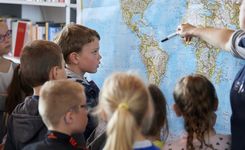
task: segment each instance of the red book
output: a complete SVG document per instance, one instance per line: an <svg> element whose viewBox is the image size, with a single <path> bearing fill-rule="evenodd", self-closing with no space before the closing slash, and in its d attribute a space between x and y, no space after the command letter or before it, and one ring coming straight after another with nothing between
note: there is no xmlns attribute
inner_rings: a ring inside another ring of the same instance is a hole
<svg viewBox="0 0 245 150"><path fill-rule="evenodd" d="M18 22L17 30L16 39L14 52L14 56L16 57L20 57L21 51L23 47L25 39L25 35L27 26L27 23L23 22Z"/></svg>

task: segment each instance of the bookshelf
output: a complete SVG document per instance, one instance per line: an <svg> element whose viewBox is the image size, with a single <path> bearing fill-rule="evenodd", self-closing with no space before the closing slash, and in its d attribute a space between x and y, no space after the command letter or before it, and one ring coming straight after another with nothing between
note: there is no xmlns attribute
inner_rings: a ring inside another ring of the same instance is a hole
<svg viewBox="0 0 245 150"><path fill-rule="evenodd" d="M74 22L80 24L82 23L81 13L82 9L82 0L0 0L0 16L5 17L14 17L31 20L30 21L32 22L31 29L33 25L34 26L35 26L35 22L44 22L62 23L69 24L70 22ZM14 53L17 40L12 36L12 49L11 47L12 54L7 56L3 56L14 61L15 62L19 62L19 57L15 57ZM51 33L49 31L50 27L45 25L45 28L49 28L47 29L49 30L45 29L46 38L44 39L47 39L47 33ZM58 1L62 1L63 2L58 2ZM52 27L52 23L51 24L51 28ZM32 30L31 33L33 32Z"/></svg>
<svg viewBox="0 0 245 150"><path fill-rule="evenodd" d="M82 1L80 0L70 1L72 0L64 0L64 2L53 2L28 0L0 0L0 6L10 8L7 10L11 11L12 6L15 5L20 5L21 7L21 13L22 13L21 17L23 18L32 20L37 21L51 21L50 17L52 18L52 22L57 20L53 20L57 15L58 17L56 18L62 18L64 23L68 24L71 22L81 23L81 13ZM31 16L42 16L42 19L41 17L37 18L38 20L34 17ZM9 12L5 12L6 15ZM58 19L59 23L61 19ZM18 16L18 14L15 15Z"/></svg>
<svg viewBox="0 0 245 150"><path fill-rule="evenodd" d="M28 5L34 5L41 6L56 7L65 7L66 5L66 3L64 2L44 2L32 1L16 0L0 0L0 3L7 4L13 4Z"/></svg>

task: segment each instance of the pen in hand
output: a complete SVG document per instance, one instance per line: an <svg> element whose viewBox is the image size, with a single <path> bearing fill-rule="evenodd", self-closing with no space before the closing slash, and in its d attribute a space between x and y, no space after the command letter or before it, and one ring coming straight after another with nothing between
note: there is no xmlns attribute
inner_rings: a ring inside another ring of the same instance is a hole
<svg viewBox="0 0 245 150"><path fill-rule="evenodd" d="M176 32L174 33L173 33L169 35L165 38L162 40L160 41L163 42L164 42L178 35L180 35Z"/></svg>

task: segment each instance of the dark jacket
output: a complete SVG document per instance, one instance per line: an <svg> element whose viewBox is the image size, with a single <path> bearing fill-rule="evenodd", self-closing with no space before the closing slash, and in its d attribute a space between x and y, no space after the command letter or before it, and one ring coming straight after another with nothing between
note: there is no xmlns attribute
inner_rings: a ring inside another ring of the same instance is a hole
<svg viewBox="0 0 245 150"><path fill-rule="evenodd" d="M78 148L78 146L76 140L70 136L59 132L53 131L49 131L49 132L45 138L45 139L36 143L31 144L26 146L23 150L82 150L82 148Z"/></svg>
<svg viewBox="0 0 245 150"><path fill-rule="evenodd" d="M7 139L5 145L5 150L20 150L25 146L31 143L37 142L38 141L43 140L47 132L47 129L44 124L39 114L38 109L38 97L36 96L30 96L26 98L24 102L16 106L15 110L13 112L10 117L8 121L7 132Z"/></svg>
<svg viewBox="0 0 245 150"><path fill-rule="evenodd" d="M44 139L47 132L47 129L42 120L40 114L39 116L38 107L38 101L39 97L37 96L31 96L26 98L24 102L18 105L17 106L10 117L8 121L7 130L7 139L5 145L5 150L19 150L29 144L40 141ZM84 146L85 145L85 141L82 134L77 134L72 136L78 141L78 145L80 146Z"/></svg>
<svg viewBox="0 0 245 150"><path fill-rule="evenodd" d="M97 106L98 102L99 93L100 91L98 87L95 83L94 81L87 81L87 79L86 78L82 79L81 76L78 75L71 71L67 69L66 68L66 72L68 79L75 81L82 84L85 88L85 92L86 96L88 109L91 110L96 106ZM92 116L89 112L88 117L88 123L86 129L84 133L85 140L87 140L92 133L94 131L98 124L97 118Z"/></svg>
<svg viewBox="0 0 245 150"><path fill-rule="evenodd" d="M238 73L233 83L230 94L230 100L232 112L231 120L232 146L232 150L245 150L245 145L244 141L245 137L245 95L245 65Z"/></svg>
<svg viewBox="0 0 245 150"><path fill-rule="evenodd" d="M89 150L103 150L104 147L106 142L106 122L105 122L101 120L98 125L94 131L87 140L87 146Z"/></svg>
<svg viewBox="0 0 245 150"><path fill-rule="evenodd" d="M92 115L90 110L91 110L96 106L97 106L98 103L99 89L96 84L92 81L88 82L89 84L84 83L83 81L77 80L77 82L82 83L85 88L85 92L87 101L87 105L89 110L88 119L88 121L85 132L84 131L84 136L86 140L87 140L92 133L94 131L98 124L97 118L93 116Z"/></svg>

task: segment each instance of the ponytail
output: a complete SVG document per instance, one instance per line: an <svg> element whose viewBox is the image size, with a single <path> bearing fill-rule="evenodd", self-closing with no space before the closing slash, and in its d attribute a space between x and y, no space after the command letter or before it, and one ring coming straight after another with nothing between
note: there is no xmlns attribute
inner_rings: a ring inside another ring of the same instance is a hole
<svg viewBox="0 0 245 150"><path fill-rule="evenodd" d="M97 108L97 113L102 115L108 123L107 126L107 140L104 149L107 150L133 150L133 145L136 139L135 132L142 134L141 133L144 128L147 121L146 120L153 114L152 107L151 98L147 89L144 83L138 76L128 73L115 73L106 79L100 93L100 99L99 104ZM152 122L149 118L149 124Z"/></svg>
<svg viewBox="0 0 245 150"><path fill-rule="evenodd" d="M121 107L118 107L113 114L107 126L107 141L111 141L110 142L106 142L104 149L107 150L132 150L133 145L134 141L134 131L135 131L137 126L134 118L129 109Z"/></svg>
<svg viewBox="0 0 245 150"><path fill-rule="evenodd" d="M11 82L7 90L7 93L8 95L6 99L5 108L6 108L6 112L10 115L14 109L19 103L23 102L23 100L26 96L31 95L32 95L33 91L31 87L24 82L21 76L20 65L17 65L15 69L14 70L13 77Z"/></svg>

